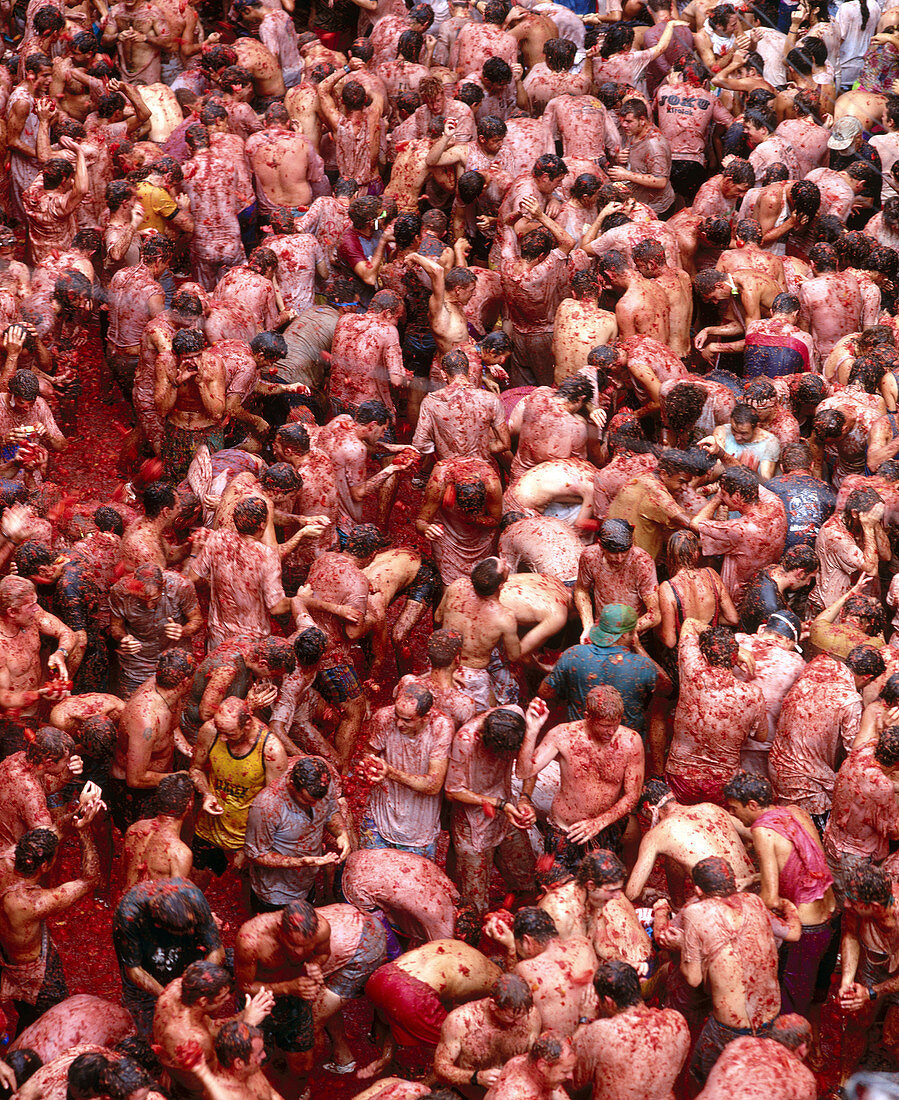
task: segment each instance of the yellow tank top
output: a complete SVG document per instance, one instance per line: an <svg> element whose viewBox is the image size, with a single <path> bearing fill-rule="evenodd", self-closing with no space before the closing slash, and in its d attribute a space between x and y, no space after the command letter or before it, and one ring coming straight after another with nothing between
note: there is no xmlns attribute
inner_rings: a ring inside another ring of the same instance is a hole
<svg viewBox="0 0 899 1100"><path fill-rule="evenodd" d="M264 748L271 731L266 730L260 734L252 748L243 756L235 757L224 740L217 737L209 753L210 768L209 783L210 789L224 809L223 815L211 815L201 810L196 830L198 836L226 850L236 850L243 847L249 810L254 798L265 786Z"/></svg>

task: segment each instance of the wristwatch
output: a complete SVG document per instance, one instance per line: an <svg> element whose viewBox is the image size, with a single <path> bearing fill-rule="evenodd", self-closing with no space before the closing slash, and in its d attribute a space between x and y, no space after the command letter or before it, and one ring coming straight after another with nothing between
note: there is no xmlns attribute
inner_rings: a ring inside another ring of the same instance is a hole
<svg viewBox="0 0 899 1100"><path fill-rule="evenodd" d="M475 1070L472 1074L470 1080L470 1086L477 1086L478 1083L477 1080L479 1070Z"/></svg>
<svg viewBox="0 0 899 1100"><path fill-rule="evenodd" d="M868 996L870 1001L874 1001L878 999L878 994L872 986L867 987Z"/></svg>

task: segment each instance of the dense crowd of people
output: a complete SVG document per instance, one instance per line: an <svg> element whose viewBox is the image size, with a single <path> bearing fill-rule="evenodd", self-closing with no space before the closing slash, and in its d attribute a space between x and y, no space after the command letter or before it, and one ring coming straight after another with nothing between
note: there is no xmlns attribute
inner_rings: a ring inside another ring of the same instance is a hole
<svg viewBox="0 0 899 1100"><path fill-rule="evenodd" d="M899 1095L899 699L899 9L879 0L780 0L779 6L667 0L436 0L408 5L401 0L0 0L0 757L0 1004L7 1034L0 1087L18 1100L421 1100L780 1100ZM66 982L73 961L53 938L77 922L121 976L121 1003ZM112 914L91 931L90 897ZM111 446L116 406L130 421Z"/></svg>

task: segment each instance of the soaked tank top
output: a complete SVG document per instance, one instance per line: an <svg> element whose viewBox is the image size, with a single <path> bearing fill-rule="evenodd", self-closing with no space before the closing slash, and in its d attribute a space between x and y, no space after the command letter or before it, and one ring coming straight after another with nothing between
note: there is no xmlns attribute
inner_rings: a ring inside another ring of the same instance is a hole
<svg viewBox="0 0 899 1100"><path fill-rule="evenodd" d="M264 748L271 733L267 730L260 733L251 749L242 756L235 756L224 739L217 737L209 753L210 768L209 788L225 811L220 815L210 815L201 809L196 830L198 836L226 850L238 850L244 843L249 809L256 796L265 786Z"/></svg>

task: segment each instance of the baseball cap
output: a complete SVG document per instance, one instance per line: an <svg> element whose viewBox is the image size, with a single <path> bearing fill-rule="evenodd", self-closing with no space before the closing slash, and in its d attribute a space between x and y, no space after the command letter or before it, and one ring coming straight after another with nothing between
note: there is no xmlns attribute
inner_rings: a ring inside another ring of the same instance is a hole
<svg viewBox="0 0 899 1100"><path fill-rule="evenodd" d="M629 633L635 629L637 622L637 615L633 608L624 604L609 604L604 607L600 615L599 620L590 630L589 637L592 643L601 647L611 646L621 635Z"/></svg>
<svg viewBox="0 0 899 1100"><path fill-rule="evenodd" d="M863 129L861 121L856 118L847 116L839 120L833 128L830 138L827 143L828 148L835 151L844 151L848 149Z"/></svg>

